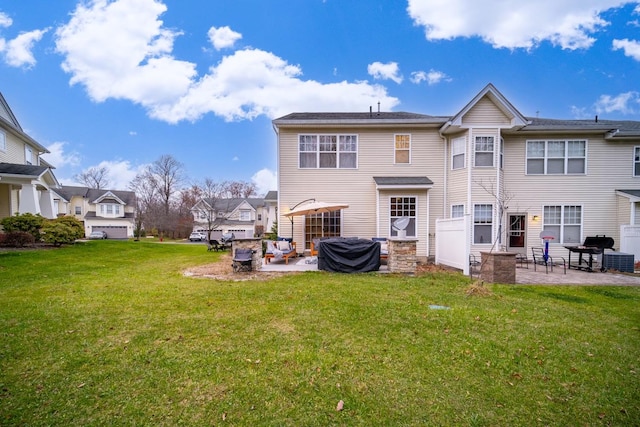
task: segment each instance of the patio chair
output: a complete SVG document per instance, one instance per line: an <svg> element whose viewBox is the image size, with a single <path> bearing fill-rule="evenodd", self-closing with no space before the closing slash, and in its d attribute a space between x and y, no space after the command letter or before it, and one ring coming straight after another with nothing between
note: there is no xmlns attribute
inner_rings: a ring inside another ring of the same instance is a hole
<svg viewBox="0 0 640 427"><path fill-rule="evenodd" d="M473 278L474 270L478 270L476 272L478 275L480 272L479 268L481 265L481 263L474 254L469 254L469 272L470 278Z"/></svg>
<svg viewBox="0 0 640 427"><path fill-rule="evenodd" d="M383 260L387 260L388 258L388 245L387 238L381 237L374 237L373 236L372 241L376 241L380 243L381 248L380 255L380 259Z"/></svg>
<svg viewBox="0 0 640 427"><path fill-rule="evenodd" d="M232 267L234 272L244 272L252 270L252 261L254 250L247 248L239 248L235 250Z"/></svg>
<svg viewBox="0 0 640 427"><path fill-rule="evenodd" d="M206 250L211 251L215 251L224 250L226 249L225 245L219 242L218 240L212 239L213 240L209 240L208 249Z"/></svg>
<svg viewBox="0 0 640 427"><path fill-rule="evenodd" d="M277 260L284 259L287 266L289 258L293 258L297 257L296 242L289 242L285 240L281 240L277 241L267 241L267 251L264 256L266 265L273 260Z"/></svg>
<svg viewBox="0 0 640 427"><path fill-rule="evenodd" d="M563 266L564 274L566 274L567 265L564 257L556 257L561 260L554 261L552 257L548 254L546 261L544 255L544 249L540 247L532 247L532 255L533 259L534 271L536 271L536 265L545 265L545 272L548 273L550 268L553 273L553 266Z"/></svg>

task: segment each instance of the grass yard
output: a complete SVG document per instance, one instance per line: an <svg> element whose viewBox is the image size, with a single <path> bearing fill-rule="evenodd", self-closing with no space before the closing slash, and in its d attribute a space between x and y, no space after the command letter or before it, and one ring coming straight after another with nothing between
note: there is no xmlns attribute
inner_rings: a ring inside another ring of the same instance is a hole
<svg viewBox="0 0 640 427"><path fill-rule="evenodd" d="M267 281L228 282L182 276L183 269L212 262L221 255L205 251L205 246L140 242L91 241L60 249L0 253L0 425L146 425L325 426L329 425L596 426L640 426L640 287L489 286L491 296L466 296L469 280L462 275L442 273L411 277L383 274L344 275L318 272L286 275ZM339 400L344 402L343 411L336 411Z"/></svg>

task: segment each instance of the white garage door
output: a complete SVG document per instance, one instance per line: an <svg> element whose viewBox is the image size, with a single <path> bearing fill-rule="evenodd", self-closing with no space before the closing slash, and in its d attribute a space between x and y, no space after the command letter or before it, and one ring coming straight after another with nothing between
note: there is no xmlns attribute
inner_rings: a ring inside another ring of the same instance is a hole
<svg viewBox="0 0 640 427"><path fill-rule="evenodd" d="M107 239L127 239L127 226L93 226L91 231L104 231L107 235Z"/></svg>

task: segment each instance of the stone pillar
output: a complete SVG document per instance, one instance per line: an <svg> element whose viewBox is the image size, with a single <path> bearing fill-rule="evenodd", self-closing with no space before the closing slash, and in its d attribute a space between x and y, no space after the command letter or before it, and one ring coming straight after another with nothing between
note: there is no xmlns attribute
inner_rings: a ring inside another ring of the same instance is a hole
<svg viewBox="0 0 640 427"><path fill-rule="evenodd" d="M409 274L415 274L417 269L416 247L417 243L417 239L413 238L408 238L392 237L388 239L388 255L387 264L389 272Z"/></svg>
<svg viewBox="0 0 640 427"><path fill-rule="evenodd" d="M235 250L239 248L246 248L250 249L254 251L252 257L252 271L257 271L261 269L262 263L262 238L237 238L232 240L231 255L233 259Z"/></svg>
<svg viewBox="0 0 640 427"><path fill-rule="evenodd" d="M491 283L516 284L516 253L504 252L498 251L500 252L481 252L481 268L480 277L486 282Z"/></svg>

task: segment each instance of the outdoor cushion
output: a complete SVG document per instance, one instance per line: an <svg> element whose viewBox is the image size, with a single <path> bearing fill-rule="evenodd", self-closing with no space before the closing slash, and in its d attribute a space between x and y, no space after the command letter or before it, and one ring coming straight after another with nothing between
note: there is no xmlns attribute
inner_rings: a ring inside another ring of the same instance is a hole
<svg viewBox="0 0 640 427"><path fill-rule="evenodd" d="M277 249L284 252L287 252L291 250L291 246L289 242L287 241L278 241L277 244Z"/></svg>

